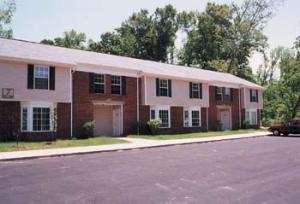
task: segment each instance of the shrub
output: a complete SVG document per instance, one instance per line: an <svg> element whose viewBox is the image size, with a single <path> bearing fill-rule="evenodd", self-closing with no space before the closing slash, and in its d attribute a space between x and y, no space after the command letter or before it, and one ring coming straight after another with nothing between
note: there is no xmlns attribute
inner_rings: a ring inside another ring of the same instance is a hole
<svg viewBox="0 0 300 204"><path fill-rule="evenodd" d="M85 139L93 136L94 128L94 121L87 121L89 122L85 122L83 126L84 130L84 133L81 137L80 135L80 139Z"/></svg>
<svg viewBox="0 0 300 204"><path fill-rule="evenodd" d="M243 121L242 125L243 129L249 129L250 128L250 124L249 119L248 121L247 119Z"/></svg>
<svg viewBox="0 0 300 204"><path fill-rule="evenodd" d="M161 125L162 123L160 119L151 119L153 120L149 120L147 123L148 126L152 135L153 135L157 134L157 130Z"/></svg>
<svg viewBox="0 0 300 204"><path fill-rule="evenodd" d="M219 120L217 120L217 131L222 131L223 125L223 123Z"/></svg>

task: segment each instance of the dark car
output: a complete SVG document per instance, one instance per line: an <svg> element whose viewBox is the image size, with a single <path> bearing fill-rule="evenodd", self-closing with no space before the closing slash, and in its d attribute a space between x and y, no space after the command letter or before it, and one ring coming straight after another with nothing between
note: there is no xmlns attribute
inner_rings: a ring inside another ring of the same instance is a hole
<svg viewBox="0 0 300 204"><path fill-rule="evenodd" d="M268 129L268 131L273 133L274 136L279 136L280 134L284 134L282 135L287 136L289 134L300 134L300 120L298 117L297 119L293 119L286 123L284 123L272 124Z"/></svg>

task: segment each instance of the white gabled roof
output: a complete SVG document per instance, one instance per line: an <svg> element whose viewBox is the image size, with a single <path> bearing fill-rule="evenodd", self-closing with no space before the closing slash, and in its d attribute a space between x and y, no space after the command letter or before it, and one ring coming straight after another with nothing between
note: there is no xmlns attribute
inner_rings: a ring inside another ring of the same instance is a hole
<svg viewBox="0 0 300 204"><path fill-rule="evenodd" d="M74 67L85 64L112 67L134 72L141 72L145 75L175 78L186 80L205 81L210 83L213 85L218 83L251 88L263 89L263 87L230 74L205 70L201 69L175 65L150 61L148 60L143 60L132 58L86 51L66 48L55 46L46 45L38 43L29 42L18 40L13 40L0 38L0 59L8 60L25 61L29 60L38 63L44 63L56 65L62 65Z"/></svg>

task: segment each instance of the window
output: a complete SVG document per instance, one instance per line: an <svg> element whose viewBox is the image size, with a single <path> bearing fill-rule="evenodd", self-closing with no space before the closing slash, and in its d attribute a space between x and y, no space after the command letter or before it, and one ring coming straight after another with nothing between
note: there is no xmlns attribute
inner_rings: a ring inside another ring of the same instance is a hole
<svg viewBox="0 0 300 204"><path fill-rule="evenodd" d="M155 115L156 117L155 110L151 110L150 119L153 120L156 118Z"/></svg>
<svg viewBox="0 0 300 204"><path fill-rule="evenodd" d="M103 74L94 74L93 78L94 90L95 93L104 93L105 89L105 75Z"/></svg>
<svg viewBox="0 0 300 204"><path fill-rule="evenodd" d="M194 83L190 82L190 98L202 98L202 84L200 83Z"/></svg>
<svg viewBox="0 0 300 204"><path fill-rule="evenodd" d="M162 96L171 97L172 95L172 93L171 80L163 79L158 79L157 77L156 82L156 96Z"/></svg>
<svg viewBox="0 0 300 204"><path fill-rule="evenodd" d="M162 123L161 126L162 127L169 127L169 111L167 110L159 110L159 118L160 118Z"/></svg>
<svg viewBox="0 0 300 204"><path fill-rule="evenodd" d="M250 125L257 125L257 111L256 109L250 110L250 109L246 111L246 120L248 120Z"/></svg>
<svg viewBox="0 0 300 204"><path fill-rule="evenodd" d="M189 127L189 112L190 111L186 110L184 112L184 127Z"/></svg>
<svg viewBox="0 0 300 204"><path fill-rule="evenodd" d="M225 91L225 100L230 101L232 100L232 92L231 88L227 88L226 86Z"/></svg>
<svg viewBox="0 0 300 204"><path fill-rule="evenodd" d="M216 99L217 101L221 101L222 99L222 87L216 87Z"/></svg>
<svg viewBox="0 0 300 204"><path fill-rule="evenodd" d="M48 103L26 102L22 102L21 105L21 131L38 131L36 132L51 131L56 130L56 111L55 104Z"/></svg>
<svg viewBox="0 0 300 204"><path fill-rule="evenodd" d="M50 129L50 108L33 108L33 131L49 131Z"/></svg>
<svg viewBox="0 0 300 204"><path fill-rule="evenodd" d="M49 89L49 68L48 66L38 65L34 65L34 88L37 89Z"/></svg>
<svg viewBox="0 0 300 204"><path fill-rule="evenodd" d="M28 110L25 106L23 109L22 107L22 131L27 131L28 129L28 124L27 126L28 122Z"/></svg>
<svg viewBox="0 0 300 204"><path fill-rule="evenodd" d="M250 102L258 102L258 90L254 90L250 89Z"/></svg>
<svg viewBox="0 0 300 204"><path fill-rule="evenodd" d="M156 119L160 119L162 123L160 127L163 128L169 128L170 126L170 107L166 106L152 106L150 110L150 118L151 120Z"/></svg>
<svg viewBox="0 0 300 204"><path fill-rule="evenodd" d="M161 79L160 78L159 83L160 96L168 96L168 80Z"/></svg>
<svg viewBox="0 0 300 204"><path fill-rule="evenodd" d="M111 93L117 95L121 95L121 76L111 76Z"/></svg>
<svg viewBox="0 0 300 204"><path fill-rule="evenodd" d="M199 107L187 107L189 108L185 108L184 113L184 127L200 127L201 125L201 108Z"/></svg>

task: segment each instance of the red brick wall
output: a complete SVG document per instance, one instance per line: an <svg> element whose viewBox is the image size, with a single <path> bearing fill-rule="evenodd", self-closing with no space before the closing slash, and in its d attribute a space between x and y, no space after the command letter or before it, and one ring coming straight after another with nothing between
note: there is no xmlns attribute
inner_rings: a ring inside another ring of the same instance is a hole
<svg viewBox="0 0 300 204"><path fill-rule="evenodd" d="M209 103L210 101L209 108L209 114L208 118L209 122L209 130L217 130L217 110L218 112L217 106L222 106L222 105L226 106L231 107L231 113L232 119L231 117L232 123L232 129L238 129L239 127L239 90L237 89L233 89L232 93L233 95L233 99L232 101L224 99L225 91L224 87L222 90L223 92L223 100L219 101L216 100L215 93L215 88L214 86L210 86L209 89Z"/></svg>
<svg viewBox="0 0 300 204"><path fill-rule="evenodd" d="M111 82L110 75L106 75L105 82L105 93L103 94L94 93L90 94L89 91L89 73L83 72L74 72L73 75L73 135L78 136L84 133L83 124L88 121L93 121L93 105L92 101L101 100L101 101L105 100L118 101L124 102L123 109L123 131L124 135L136 133L137 119L137 105L136 107L137 99L137 87L136 85L137 79L132 77L127 77L126 82L127 94L124 96L111 95Z"/></svg>
<svg viewBox="0 0 300 204"><path fill-rule="evenodd" d="M0 140L11 140L15 139L15 135L19 133L20 133L20 104L19 102L11 101L0 101Z"/></svg>
<svg viewBox="0 0 300 204"><path fill-rule="evenodd" d="M64 139L69 139L71 136L71 104L69 103L58 103L57 106L57 138Z"/></svg>
<svg viewBox="0 0 300 204"><path fill-rule="evenodd" d="M206 131L206 108L202 108L201 111L201 120L202 126L200 127L184 127L183 124L183 112L184 108L182 107L172 107L170 108L171 114L171 128L160 128L158 131L159 134L171 134L188 133L204 131ZM142 105L140 107L140 120L142 128L141 129L141 133L149 134L149 132L146 126L147 121L149 121L150 117L150 106L146 106Z"/></svg>

